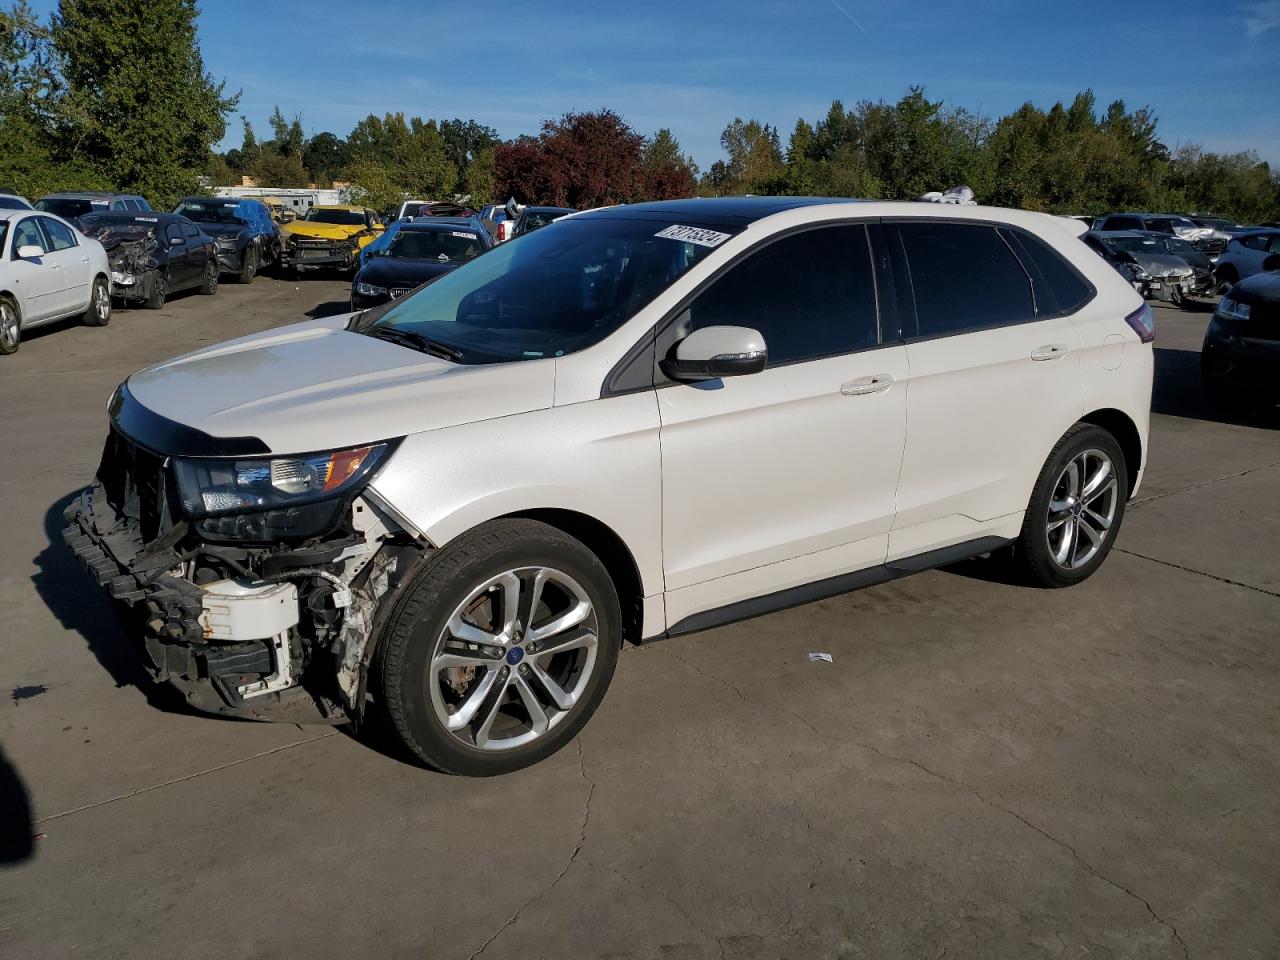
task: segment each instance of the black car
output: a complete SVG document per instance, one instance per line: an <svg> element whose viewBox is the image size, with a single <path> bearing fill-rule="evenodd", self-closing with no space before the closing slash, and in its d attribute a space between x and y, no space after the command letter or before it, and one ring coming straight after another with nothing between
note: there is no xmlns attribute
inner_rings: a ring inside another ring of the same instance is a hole
<svg viewBox="0 0 1280 960"><path fill-rule="evenodd" d="M1201 353L1201 370L1206 395L1211 401L1220 405L1247 398L1258 400L1271 407L1280 402L1280 254L1275 254L1264 263L1265 272L1254 275L1234 285L1222 298L1207 329Z"/></svg>
<svg viewBox="0 0 1280 960"><path fill-rule="evenodd" d="M513 233L513 238L535 230L569 214L577 212L574 208L526 206L521 212L516 222Z"/></svg>
<svg viewBox="0 0 1280 960"><path fill-rule="evenodd" d="M184 216L199 225L200 229L216 241L221 272L232 276L239 283L249 283L261 268L278 261L281 243L278 229L267 207L258 200L215 197L187 197L180 201L172 213Z"/></svg>
<svg viewBox="0 0 1280 960"><path fill-rule="evenodd" d="M113 295L122 300L142 301L147 308L160 309L170 293L195 288L209 296L217 291L219 274L218 253L215 241L184 216L160 213L102 212L80 216L81 231L102 243L107 254L112 274Z"/></svg>
<svg viewBox="0 0 1280 960"><path fill-rule="evenodd" d="M490 249L494 245L487 231L474 221L446 222L429 219L421 219L401 224L386 247L372 254L353 280L351 291L351 307L353 311L365 309L405 295L421 284L448 273Z"/></svg>

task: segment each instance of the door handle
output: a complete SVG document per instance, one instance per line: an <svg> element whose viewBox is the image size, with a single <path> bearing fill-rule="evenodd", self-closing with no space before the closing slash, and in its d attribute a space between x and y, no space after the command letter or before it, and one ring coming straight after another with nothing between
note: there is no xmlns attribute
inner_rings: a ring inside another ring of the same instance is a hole
<svg viewBox="0 0 1280 960"><path fill-rule="evenodd" d="M843 396L860 396L878 393L888 390L895 381L893 375L885 373L869 376L849 381L841 385L840 391Z"/></svg>
<svg viewBox="0 0 1280 960"><path fill-rule="evenodd" d="M90 258L87 256L83 256L80 258L80 262L85 263L86 263L90 262Z"/></svg>
<svg viewBox="0 0 1280 960"><path fill-rule="evenodd" d="M1034 361L1044 361L1057 359L1065 355L1068 351L1068 346L1064 344L1050 344L1038 348L1031 353L1031 359Z"/></svg>

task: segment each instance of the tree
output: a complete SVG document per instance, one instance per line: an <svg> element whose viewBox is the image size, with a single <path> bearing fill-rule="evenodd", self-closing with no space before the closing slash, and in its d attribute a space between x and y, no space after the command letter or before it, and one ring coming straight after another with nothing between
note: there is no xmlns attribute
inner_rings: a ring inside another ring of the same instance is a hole
<svg viewBox="0 0 1280 960"><path fill-rule="evenodd" d="M736 117L722 132L721 143L728 156L720 191L728 193L775 194L785 191L787 174L776 128L753 119L746 121Z"/></svg>
<svg viewBox="0 0 1280 960"><path fill-rule="evenodd" d="M643 157L645 140L615 112L607 109L592 113L567 113L557 120L545 120L540 137L521 137L513 143L500 145L495 149L495 175L499 196L513 196L524 202L586 208L634 201L643 195L645 188Z"/></svg>
<svg viewBox="0 0 1280 960"><path fill-rule="evenodd" d="M486 151L490 151L498 141L497 133L493 128L480 124L473 120L456 119L441 121L439 125L440 134L443 140L446 157L458 173L460 183L465 179L465 172L477 157Z"/></svg>
<svg viewBox="0 0 1280 960"><path fill-rule="evenodd" d="M495 163L495 149L491 146L479 151L466 166L462 183L463 190L469 195L471 205L475 207L500 200L496 194Z"/></svg>
<svg viewBox="0 0 1280 960"><path fill-rule="evenodd" d="M645 144L643 156L643 191L645 199L656 200L674 199L693 196L697 188L697 168L692 159L682 153L678 143L669 129L663 127Z"/></svg>
<svg viewBox="0 0 1280 960"><path fill-rule="evenodd" d="M57 49L68 108L80 118L76 128L64 132L63 148L71 158L99 171L120 189L141 193L158 206L166 206L196 187L213 145L224 136L226 115L233 109L240 95L226 96L225 85L206 73L198 45L195 0L61 0L58 13L52 17L52 40Z"/></svg>
<svg viewBox="0 0 1280 960"><path fill-rule="evenodd" d="M329 183L337 173L351 162L351 154L346 142L330 132L317 133L307 143L302 156L303 163L317 182Z"/></svg>
<svg viewBox="0 0 1280 960"><path fill-rule="evenodd" d="M301 156L305 145L305 138L300 114L296 115L292 122L286 121L277 104L269 120L274 134L272 145L276 152L283 156Z"/></svg>

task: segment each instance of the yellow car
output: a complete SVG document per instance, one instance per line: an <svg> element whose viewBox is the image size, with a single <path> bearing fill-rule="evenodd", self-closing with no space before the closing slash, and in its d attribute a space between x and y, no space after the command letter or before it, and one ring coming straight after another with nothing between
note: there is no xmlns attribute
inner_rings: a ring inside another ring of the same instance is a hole
<svg viewBox="0 0 1280 960"><path fill-rule="evenodd" d="M302 218L283 225L281 230L284 243L281 264L288 270L296 271L324 267L336 267L354 272L357 267L359 250L381 235L384 228L373 211L359 206L345 205L313 206Z"/></svg>

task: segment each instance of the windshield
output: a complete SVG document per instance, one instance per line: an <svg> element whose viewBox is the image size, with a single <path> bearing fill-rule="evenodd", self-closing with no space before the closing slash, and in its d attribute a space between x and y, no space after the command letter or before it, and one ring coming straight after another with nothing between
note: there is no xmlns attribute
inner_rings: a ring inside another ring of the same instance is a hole
<svg viewBox="0 0 1280 960"><path fill-rule="evenodd" d="M1146 228L1154 232L1170 233L1174 232L1175 221L1170 218L1148 218L1146 221ZM1181 224L1176 225L1181 226Z"/></svg>
<svg viewBox="0 0 1280 960"><path fill-rule="evenodd" d="M539 212L530 212L525 214L525 220L524 231L532 231L538 229L554 221L559 218L566 216L570 211L541 211Z"/></svg>
<svg viewBox="0 0 1280 960"><path fill-rule="evenodd" d="M244 224L248 221L236 214L238 204L213 201L184 201L175 208L174 213L185 216L193 221L207 223Z"/></svg>
<svg viewBox="0 0 1280 960"><path fill-rule="evenodd" d="M483 252L479 239L474 233L459 231L440 231L402 230L395 234L389 248L389 256L396 259L431 259L443 261L470 260Z"/></svg>
<svg viewBox="0 0 1280 960"><path fill-rule="evenodd" d="M1141 253L1154 254L1162 252L1162 245L1153 238L1135 237L1111 237L1105 241L1113 250L1130 253Z"/></svg>
<svg viewBox="0 0 1280 960"><path fill-rule="evenodd" d="M375 336L401 332L443 344L461 353L460 362L476 363L511 361L565 355L588 347L612 333L675 280L729 238L728 228L696 229L696 225L675 225L668 221L594 218L586 220L569 220L509 242L435 280L385 312L373 313L361 331ZM679 234L678 240L662 236L663 232ZM686 241L691 234L699 243Z"/></svg>
<svg viewBox="0 0 1280 960"><path fill-rule="evenodd" d="M109 208L109 200L92 200L81 198L45 198L36 202L35 208L42 211L52 213L67 219L73 219L91 211L95 209L104 210Z"/></svg>
<svg viewBox="0 0 1280 960"><path fill-rule="evenodd" d="M0 195L0 208L7 209L28 209L28 205L23 201L11 195Z"/></svg>
<svg viewBox="0 0 1280 960"><path fill-rule="evenodd" d="M1162 238L1162 244L1165 251L1177 255L1183 255L1198 252L1192 243L1184 239L1174 236Z"/></svg>
<svg viewBox="0 0 1280 960"><path fill-rule="evenodd" d="M1237 227L1228 221L1222 219L1212 218L1199 218L1196 222L1201 226L1221 230L1231 230Z"/></svg>
<svg viewBox="0 0 1280 960"><path fill-rule="evenodd" d="M313 207L308 211L303 219L308 222L342 225L354 225L361 226L365 225L365 219L363 213L359 211L336 209L325 209Z"/></svg>

